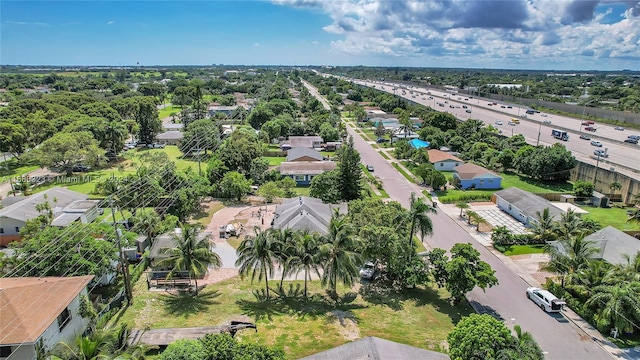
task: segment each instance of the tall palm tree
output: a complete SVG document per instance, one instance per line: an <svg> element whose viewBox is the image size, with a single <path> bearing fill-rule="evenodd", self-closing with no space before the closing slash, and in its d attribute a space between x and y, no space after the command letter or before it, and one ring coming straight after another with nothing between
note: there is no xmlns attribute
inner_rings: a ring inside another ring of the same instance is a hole
<svg viewBox="0 0 640 360"><path fill-rule="evenodd" d="M469 210L468 210L464 213L466 213L469 226L472 222L472 221L476 221L475 220L478 215L475 211Z"/></svg>
<svg viewBox="0 0 640 360"><path fill-rule="evenodd" d="M433 225L431 220L428 215L430 213L436 213L435 208L431 205L427 204L422 197L418 198L416 196L412 191L410 199L410 216L411 222L409 238L409 243L413 244L413 235L415 234L416 228L420 231L421 237L421 241L424 241L424 235L431 235L433 231Z"/></svg>
<svg viewBox="0 0 640 360"><path fill-rule="evenodd" d="M624 259L625 257L626 263L622 264L613 265L608 273L604 278L604 282L608 284L613 284L625 281L629 282L634 281L640 281L640 250L632 257L628 254L623 254Z"/></svg>
<svg viewBox="0 0 640 360"><path fill-rule="evenodd" d="M565 241L570 241L571 238L579 234L582 230L581 223L582 225L582 220L578 215L573 209L569 209L568 211L563 213L561 217L556 226L556 230L560 238Z"/></svg>
<svg viewBox="0 0 640 360"><path fill-rule="evenodd" d="M329 233L323 237L323 243L320 247L323 273L322 278L322 286L329 286L333 295L337 294L337 284L339 280L346 286L350 286L353 284L358 272L358 266L362 261L356 250L358 247L358 241L354 235L355 232L352 226L346 221L345 217L335 213L330 221L329 228Z"/></svg>
<svg viewBox="0 0 640 360"><path fill-rule="evenodd" d="M546 208L541 212L536 212L537 217L537 221L532 224L532 230L534 235L537 240L544 242L550 241L554 239L555 237L554 231L555 227L555 221L554 217L550 212L550 208Z"/></svg>
<svg viewBox="0 0 640 360"><path fill-rule="evenodd" d="M310 280L311 273L314 272L320 277L320 240L317 235L306 230L295 233L295 245L294 252L290 260L291 269L295 271L304 271L304 297L307 298L307 281Z"/></svg>
<svg viewBox="0 0 640 360"><path fill-rule="evenodd" d="M598 286L593 289L593 295L587 300L586 305L593 307L597 312L595 319L598 325L603 326L612 326L621 331L632 331L635 323L640 321L640 289L640 282L623 282L612 285L604 285Z"/></svg>
<svg viewBox="0 0 640 360"><path fill-rule="evenodd" d="M460 209L460 215L458 216L462 217L463 213L463 210L469 209L470 207L471 206L467 203L462 201L457 203L456 204L455 206Z"/></svg>
<svg viewBox="0 0 640 360"><path fill-rule="evenodd" d="M562 281L563 288L565 284L565 276L568 276L568 282L572 283L576 276L578 276L579 271L587 267L592 259L592 258L598 251L593 241L587 240L580 236L573 237L568 240L561 240L557 242L559 246L549 245L544 250L550 254L550 261L547 267L550 269L563 275Z"/></svg>
<svg viewBox="0 0 640 360"><path fill-rule="evenodd" d="M252 282L257 277L260 282L264 276L265 282L267 299L269 296L268 277L272 275L274 270L274 263L278 257L277 251L278 245L270 235L266 231L262 231L259 227L254 227L254 236L246 236L237 249L237 253L238 257L235 264L240 267L238 272L243 276L251 273L251 278Z"/></svg>
<svg viewBox="0 0 640 360"><path fill-rule="evenodd" d="M160 261L158 265L169 265L172 269L169 276L174 276L179 271L188 271L189 275L195 280L196 294L198 291L197 278L205 274L210 266L217 268L222 265L219 255L212 251L214 245L209 241L210 235L202 237L200 233L201 225L179 224L180 232L171 234L175 247L171 248L162 248L161 253L168 255L168 257Z"/></svg>
<svg viewBox="0 0 640 360"><path fill-rule="evenodd" d="M282 289L283 283L285 276L289 274L291 269L290 264L290 259L295 248L294 233L291 229L286 228L282 229L277 229L273 228L268 230L268 236L271 236L274 242L275 251L278 264L282 272L280 284L280 289Z"/></svg>

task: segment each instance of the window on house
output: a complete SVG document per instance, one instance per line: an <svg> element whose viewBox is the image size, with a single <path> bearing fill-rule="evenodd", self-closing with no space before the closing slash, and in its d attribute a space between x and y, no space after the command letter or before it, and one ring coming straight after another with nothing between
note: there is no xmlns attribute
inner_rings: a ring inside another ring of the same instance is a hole
<svg viewBox="0 0 640 360"><path fill-rule="evenodd" d="M480 180L480 185L484 185L484 180Z"/></svg>
<svg viewBox="0 0 640 360"><path fill-rule="evenodd" d="M443 167L444 165L444 163L440 163L440 166Z"/></svg>
<svg viewBox="0 0 640 360"><path fill-rule="evenodd" d="M70 322L71 318L71 314L68 308L65 308L62 312L58 317L57 320L58 320L59 330L62 331L66 325Z"/></svg>
<svg viewBox="0 0 640 360"><path fill-rule="evenodd" d="M16 226L15 229L16 233L20 232L19 231L19 227Z"/></svg>
<svg viewBox="0 0 640 360"><path fill-rule="evenodd" d="M303 175L295 175L294 178L295 181L305 181L305 176Z"/></svg>
<svg viewBox="0 0 640 360"><path fill-rule="evenodd" d="M8 357L11 355L12 351L12 350L11 346L0 346L0 357Z"/></svg>
<svg viewBox="0 0 640 360"><path fill-rule="evenodd" d="M508 207L509 211L513 210L512 209L512 207L510 204Z"/></svg>
<svg viewBox="0 0 640 360"><path fill-rule="evenodd" d="M4 234L4 228L1 228L0 226L0 234Z"/></svg>

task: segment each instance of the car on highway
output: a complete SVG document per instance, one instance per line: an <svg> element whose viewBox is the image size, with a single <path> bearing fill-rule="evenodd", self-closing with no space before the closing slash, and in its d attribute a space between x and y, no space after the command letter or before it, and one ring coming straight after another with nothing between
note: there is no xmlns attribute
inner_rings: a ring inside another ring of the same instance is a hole
<svg viewBox="0 0 640 360"><path fill-rule="evenodd" d="M580 139L586 140L590 140L591 139L589 135L585 134L581 134L580 137Z"/></svg>
<svg viewBox="0 0 640 360"><path fill-rule="evenodd" d="M366 168L369 172L374 172L374 168L373 165L367 165Z"/></svg>
<svg viewBox="0 0 640 360"><path fill-rule="evenodd" d="M629 134L628 139L640 140L640 135L630 135Z"/></svg>
<svg viewBox="0 0 640 360"><path fill-rule="evenodd" d="M516 124L515 122L511 121L510 122L509 120L508 125L513 126L517 125Z"/></svg>
<svg viewBox="0 0 640 360"><path fill-rule="evenodd" d="M558 298L550 292L536 287L529 287L526 291L526 297L531 300L546 312L560 312L566 303Z"/></svg>
<svg viewBox="0 0 640 360"><path fill-rule="evenodd" d="M623 127L618 126L613 129L620 131L624 131L626 129Z"/></svg>
<svg viewBox="0 0 640 360"><path fill-rule="evenodd" d="M541 114L541 117L548 117L548 115L546 114Z"/></svg>
<svg viewBox="0 0 640 360"><path fill-rule="evenodd" d="M507 108L512 109L512 106L510 105L508 105Z"/></svg>
<svg viewBox="0 0 640 360"><path fill-rule="evenodd" d="M594 140L592 140L590 144L593 146L600 147L604 146L603 145L601 142Z"/></svg>
<svg viewBox="0 0 640 360"><path fill-rule="evenodd" d="M376 276L377 276L379 271L378 267L378 262L376 261L368 261L359 269L359 274L362 279L370 280L374 280Z"/></svg>
<svg viewBox="0 0 640 360"><path fill-rule="evenodd" d="M625 139L624 142L627 143L636 144L636 145L638 144L638 140L634 139Z"/></svg>
<svg viewBox="0 0 640 360"><path fill-rule="evenodd" d="M449 105L450 108L455 108L454 105Z"/></svg>
<svg viewBox="0 0 640 360"><path fill-rule="evenodd" d="M601 157L603 157L607 158L609 156L607 152L604 150L597 149L595 150L594 151L594 155Z"/></svg>
<svg viewBox="0 0 640 360"><path fill-rule="evenodd" d="M587 131L595 132L597 129L591 126L586 126L588 127L583 128Z"/></svg>
<svg viewBox="0 0 640 360"><path fill-rule="evenodd" d="M503 122L499 120L496 120L495 123L495 125L503 125Z"/></svg>
<svg viewBox="0 0 640 360"><path fill-rule="evenodd" d="M501 104L501 108L506 108L506 106L502 105Z"/></svg>
<svg viewBox="0 0 640 360"><path fill-rule="evenodd" d="M462 105L462 108L466 108L465 109L469 107L466 105Z"/></svg>
<svg viewBox="0 0 640 360"><path fill-rule="evenodd" d="M550 124L553 122L551 120L547 119L546 119L542 122L545 124Z"/></svg>
<svg viewBox="0 0 640 360"><path fill-rule="evenodd" d="M466 113L470 113L473 112L469 109L465 110Z"/></svg>

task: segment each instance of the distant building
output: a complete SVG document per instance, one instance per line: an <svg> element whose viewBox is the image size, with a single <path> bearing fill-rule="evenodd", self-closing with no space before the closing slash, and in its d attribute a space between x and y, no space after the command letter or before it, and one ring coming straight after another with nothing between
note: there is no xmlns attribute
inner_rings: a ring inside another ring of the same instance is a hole
<svg viewBox="0 0 640 360"><path fill-rule="evenodd" d="M173 130L175 131L166 131L162 133L157 134L156 137L156 141L161 144L168 145L178 145L182 140L185 134L181 131L177 131Z"/></svg>
<svg viewBox="0 0 640 360"><path fill-rule="evenodd" d="M337 167L337 163L333 161L304 161L300 162L283 162L277 167L281 175L290 177L295 180L297 185L302 185L304 186L309 185L314 177L327 171L331 171Z"/></svg>
<svg viewBox="0 0 640 360"><path fill-rule="evenodd" d="M284 199L282 203L276 207L274 218L271 224L273 228L280 229L306 230L324 235L328 234L328 226L336 208L340 214L347 214L347 204L325 204L320 199L303 196L295 198Z"/></svg>
<svg viewBox="0 0 640 360"><path fill-rule="evenodd" d="M454 172L454 177L458 179L460 183L460 187L463 189L501 189L501 182L502 178L494 173L483 167L469 163L468 163L455 167Z"/></svg>

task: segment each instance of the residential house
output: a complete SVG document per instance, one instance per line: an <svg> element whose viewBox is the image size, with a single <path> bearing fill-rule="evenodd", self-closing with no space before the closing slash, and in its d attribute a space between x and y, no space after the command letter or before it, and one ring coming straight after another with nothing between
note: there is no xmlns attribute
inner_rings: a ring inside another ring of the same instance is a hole
<svg viewBox="0 0 640 360"><path fill-rule="evenodd" d="M457 167L464 164L464 161L450 153L435 149L431 149L427 151L429 159L429 162L433 165L436 170L443 171L453 171Z"/></svg>
<svg viewBox="0 0 640 360"><path fill-rule="evenodd" d="M465 189L501 189L501 182L502 178L489 170L474 164L468 163L455 167L454 172L454 177L458 179L460 183L460 188Z"/></svg>
<svg viewBox="0 0 640 360"><path fill-rule="evenodd" d="M281 144L281 149L290 149L294 148L303 147L314 149L320 149L325 141L319 136L290 136L286 141Z"/></svg>
<svg viewBox="0 0 640 360"><path fill-rule="evenodd" d="M622 265L627 264L627 259L625 255L633 259L640 250L640 241L632 236L625 233L611 226L607 227L585 237L584 240L593 242L598 251L592 256L592 258L606 261L613 265ZM566 253L567 251L561 242L554 241L549 243L557 248L561 252Z"/></svg>
<svg viewBox="0 0 640 360"><path fill-rule="evenodd" d="M391 138L392 143L394 143L398 141L399 140L408 140L419 139L419 135L413 131L399 128L398 128L393 131Z"/></svg>
<svg viewBox="0 0 640 360"><path fill-rule="evenodd" d="M238 105L228 106L214 105L212 105L208 107L208 113L210 116L214 116L219 113L222 113L228 116L229 115L233 113L238 107Z"/></svg>
<svg viewBox="0 0 640 360"><path fill-rule="evenodd" d="M419 360L448 360L451 358L446 354L419 348L375 337L370 336L356 340L334 348L302 358L301 360L324 360L347 359L365 359L388 360L410 359Z"/></svg>
<svg viewBox="0 0 640 360"><path fill-rule="evenodd" d="M29 196L0 209L0 246L4 246L11 242L20 240L19 230L26 225L27 220L33 219L43 214L37 210L37 206L46 202L50 205L53 216L52 223L53 226L64 227L68 226L72 223L78 221L85 223L92 222L98 215L99 210L98 207L99 201L95 200L89 200L89 196L60 187L55 187L48 190Z"/></svg>
<svg viewBox="0 0 640 360"><path fill-rule="evenodd" d="M295 198L284 199L282 203L276 207L272 223L272 227L278 229L307 230L318 233L322 235L327 235L330 221L336 208L340 214L347 214L347 204L325 204L320 199L303 196Z"/></svg>
<svg viewBox="0 0 640 360"><path fill-rule="evenodd" d="M502 190L495 193L495 202L499 209L503 210L514 218L521 222L526 226L530 227L535 223L537 223L538 213L542 213L545 209L549 209L550 214L558 221L564 212L552 203L544 198L512 186L511 188Z"/></svg>
<svg viewBox="0 0 640 360"><path fill-rule="evenodd" d="M180 123L164 123L163 125L163 129L166 131L182 131L184 128L184 124Z"/></svg>
<svg viewBox="0 0 640 360"><path fill-rule="evenodd" d="M300 162L283 162L277 167L282 176L288 176L294 179L298 185L309 185L314 176L321 174L327 171L330 171L336 168L337 163L333 161L304 161Z"/></svg>
<svg viewBox="0 0 640 360"><path fill-rule="evenodd" d="M336 142L327 142L324 144L323 145L324 151L335 151L341 147L342 146L342 142L338 141Z"/></svg>
<svg viewBox="0 0 640 360"><path fill-rule="evenodd" d="M162 133L157 134L155 138L157 142L158 143L166 145L178 145L182 140L184 136L183 131L172 130L170 131L166 131Z"/></svg>
<svg viewBox="0 0 640 360"><path fill-rule="evenodd" d="M303 147L298 147L290 149L287 152L286 162L299 162L318 161L322 161L324 158L320 152L314 149Z"/></svg>
<svg viewBox="0 0 640 360"><path fill-rule="evenodd" d="M78 276L74 277L42 277L0 278L0 303L2 307L0 311L0 359L37 359L37 348L41 347L43 352L50 350L60 342L71 342L85 331L89 323L89 319L81 316L79 312L80 306L80 297L87 294L87 286L94 276Z"/></svg>

